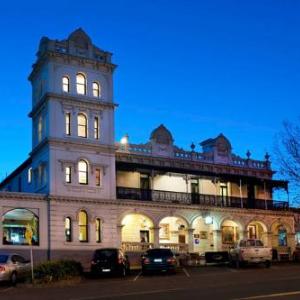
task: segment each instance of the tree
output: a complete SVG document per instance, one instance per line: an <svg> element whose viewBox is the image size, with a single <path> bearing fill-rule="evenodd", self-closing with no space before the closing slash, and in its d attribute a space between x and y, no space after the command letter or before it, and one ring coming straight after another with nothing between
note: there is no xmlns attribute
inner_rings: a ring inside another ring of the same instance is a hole
<svg viewBox="0 0 300 300"><path fill-rule="evenodd" d="M299 204L300 196L300 125L287 121L283 121L283 129L277 136L274 149L276 160L279 167L280 172L290 183L290 190L293 196L293 200Z"/></svg>

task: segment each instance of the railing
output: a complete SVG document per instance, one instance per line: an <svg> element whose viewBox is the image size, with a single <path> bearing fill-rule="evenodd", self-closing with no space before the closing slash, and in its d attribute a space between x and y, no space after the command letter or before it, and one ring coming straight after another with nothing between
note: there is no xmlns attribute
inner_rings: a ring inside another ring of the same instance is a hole
<svg viewBox="0 0 300 300"><path fill-rule="evenodd" d="M122 243L121 247L124 252L143 252L154 247L153 243L149 243L131 242L122 242Z"/></svg>
<svg viewBox="0 0 300 300"><path fill-rule="evenodd" d="M188 251L188 244L182 243L160 243L159 246L161 248L167 248L171 249L174 253L187 253Z"/></svg>
<svg viewBox="0 0 300 300"><path fill-rule="evenodd" d="M288 210L289 206L288 202L280 201L256 199L252 199L236 197L229 196L225 197L215 195L199 194L166 191L154 190L132 188L122 187L117 187L117 198L120 199L135 200L150 201L170 203L194 205L201 205L222 207L241 208L255 209L274 210Z"/></svg>

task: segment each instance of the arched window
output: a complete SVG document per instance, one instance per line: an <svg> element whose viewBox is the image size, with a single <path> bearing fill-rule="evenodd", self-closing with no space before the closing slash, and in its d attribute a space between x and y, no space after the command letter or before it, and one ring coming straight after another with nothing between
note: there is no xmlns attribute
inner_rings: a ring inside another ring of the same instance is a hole
<svg viewBox="0 0 300 300"><path fill-rule="evenodd" d="M66 242L71 242L72 240L72 222L70 217L66 217L65 220L65 238Z"/></svg>
<svg viewBox="0 0 300 300"><path fill-rule="evenodd" d="M76 85L77 93L81 95L85 95L86 93L86 78L82 73L78 73L76 76Z"/></svg>
<svg viewBox="0 0 300 300"><path fill-rule="evenodd" d="M17 208L12 210L11 210L4 214L2 220L2 226L3 244L8 245L29 245L28 236L31 236L31 245L39 245L39 221L38 217L34 215L31 211L21 208Z"/></svg>
<svg viewBox="0 0 300 300"><path fill-rule="evenodd" d="M99 98L101 96L101 92L99 83L95 82L93 82L92 88L93 92L93 96Z"/></svg>
<svg viewBox="0 0 300 300"><path fill-rule="evenodd" d="M78 129L78 136L81 137L87 138L87 118L84 114L80 113L80 115L79 113L77 117Z"/></svg>
<svg viewBox="0 0 300 300"><path fill-rule="evenodd" d="M79 213L78 219L79 231L79 241L82 242L88 242L88 218L87 213L83 210L82 209Z"/></svg>
<svg viewBox="0 0 300 300"><path fill-rule="evenodd" d="M69 78L67 76L63 76L62 79L62 88L63 92L67 92L68 94L70 86L69 82Z"/></svg>
<svg viewBox="0 0 300 300"><path fill-rule="evenodd" d="M41 142L42 138L43 130L43 120L41 115L38 120L38 142Z"/></svg>
<svg viewBox="0 0 300 300"><path fill-rule="evenodd" d="M101 219L97 218L96 221L96 242L98 243L102 242L102 223Z"/></svg>
<svg viewBox="0 0 300 300"><path fill-rule="evenodd" d="M78 176L79 184L88 184L88 165L86 161L82 160L81 159L78 163Z"/></svg>

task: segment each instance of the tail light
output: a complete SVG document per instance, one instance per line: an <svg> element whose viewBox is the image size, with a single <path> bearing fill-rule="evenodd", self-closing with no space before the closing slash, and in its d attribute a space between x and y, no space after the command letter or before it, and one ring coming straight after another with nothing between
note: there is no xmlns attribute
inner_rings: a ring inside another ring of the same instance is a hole
<svg viewBox="0 0 300 300"><path fill-rule="evenodd" d="M176 264L176 259L173 257L167 259L167 263L172 264Z"/></svg>
<svg viewBox="0 0 300 300"><path fill-rule="evenodd" d="M149 264L150 263L150 259L148 258L144 258L143 261L144 264Z"/></svg>
<svg viewBox="0 0 300 300"><path fill-rule="evenodd" d="M0 273L3 272L5 272L5 267L4 266L0 266Z"/></svg>

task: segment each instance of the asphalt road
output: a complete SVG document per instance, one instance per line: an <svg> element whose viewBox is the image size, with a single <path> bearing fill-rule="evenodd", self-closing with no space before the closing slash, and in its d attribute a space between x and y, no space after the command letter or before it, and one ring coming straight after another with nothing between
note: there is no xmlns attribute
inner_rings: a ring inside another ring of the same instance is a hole
<svg viewBox="0 0 300 300"><path fill-rule="evenodd" d="M269 270L263 267L249 267L237 270L225 266L213 267L181 268L176 275L159 275L143 276L136 272L125 279L115 278L86 279L79 283L72 285L65 286L31 287L20 283L15 289L4 285L0 285L0 300L28 299L35 300L50 300L54 299L63 300L83 300L112 299L116 300L135 299L143 300L152 299L158 300L163 299L211 299L209 300L244 299L283 299L287 300L294 299L300 300L300 264L273 265Z"/></svg>

